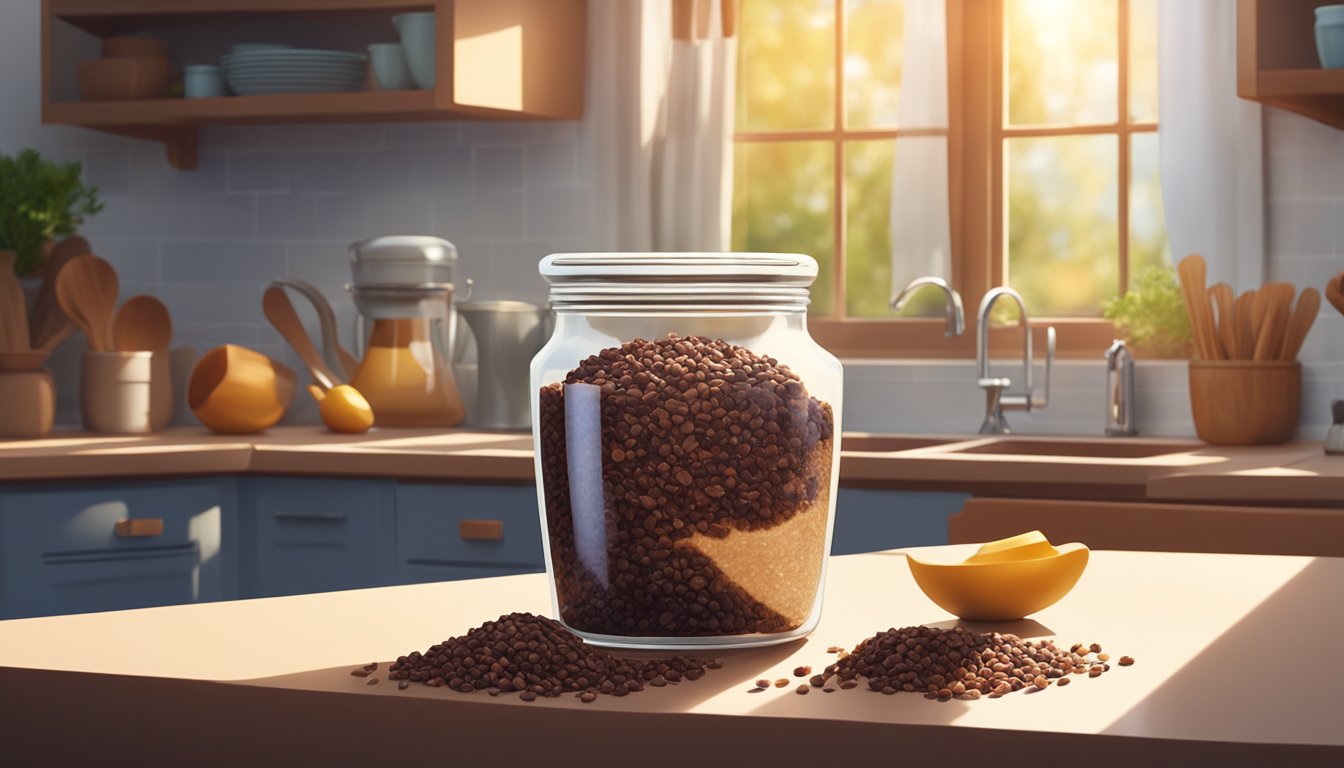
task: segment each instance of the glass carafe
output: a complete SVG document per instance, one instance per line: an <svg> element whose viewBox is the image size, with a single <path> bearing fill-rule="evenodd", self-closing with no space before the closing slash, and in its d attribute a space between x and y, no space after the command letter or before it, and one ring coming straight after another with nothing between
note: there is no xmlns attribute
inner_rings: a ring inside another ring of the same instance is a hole
<svg viewBox="0 0 1344 768"><path fill-rule="evenodd" d="M377 426L446 427L461 424L465 409L450 365L452 333L451 287L435 289L391 289L355 288L353 292L360 310L360 336L363 343L362 360L352 384L371 404Z"/></svg>

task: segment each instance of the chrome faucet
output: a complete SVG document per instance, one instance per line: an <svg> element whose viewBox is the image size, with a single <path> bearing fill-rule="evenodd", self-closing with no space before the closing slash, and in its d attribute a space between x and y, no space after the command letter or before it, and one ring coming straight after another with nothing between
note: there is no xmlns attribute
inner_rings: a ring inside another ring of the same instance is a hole
<svg viewBox="0 0 1344 768"><path fill-rule="evenodd" d="M902 310L913 293L921 287L932 286L940 288L945 294L947 325L945 336L957 336L963 334L965 325L963 303L960 294L943 279L935 276L923 276L910 281L890 302L890 307L894 313Z"/></svg>
<svg viewBox="0 0 1344 768"><path fill-rule="evenodd" d="M1044 394L1039 398L1035 397L1032 368L1033 354L1028 312L1020 294L1008 286L999 286L987 292L979 305L977 333L977 383L986 393L986 413L979 434L1007 434L1011 432L1003 415L1003 410L1021 410L1029 412L1047 407L1049 399L1051 375L1056 344L1055 327L1047 327L1047 349ZM988 330L990 313L995 302L1003 296L1008 296L1017 303L1020 315L1019 324L1023 332L1023 360L1025 387L1022 394L1007 394L1006 390L1012 385L1009 378L991 376L988 345Z"/></svg>

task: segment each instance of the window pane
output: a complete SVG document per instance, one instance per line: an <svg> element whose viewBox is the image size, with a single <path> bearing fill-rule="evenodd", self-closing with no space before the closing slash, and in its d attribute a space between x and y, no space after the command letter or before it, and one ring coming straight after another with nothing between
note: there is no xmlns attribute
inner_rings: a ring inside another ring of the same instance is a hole
<svg viewBox="0 0 1344 768"><path fill-rule="evenodd" d="M897 97L901 80L901 42L904 38L904 3L900 0L846 0L847 25L844 70L847 105L847 126L859 128L891 128L897 125Z"/></svg>
<svg viewBox="0 0 1344 768"><path fill-rule="evenodd" d="M848 316L867 317L891 317L888 303L891 296L891 241L889 229L894 149L894 139L869 141L853 141L846 144L847 241L846 246L846 312Z"/></svg>
<svg viewBox="0 0 1344 768"><path fill-rule="evenodd" d="M833 127L835 63L835 0L741 0L736 126L741 131L774 131L804 129L828 129Z"/></svg>
<svg viewBox="0 0 1344 768"><path fill-rule="evenodd" d="M1117 120L1118 59L1117 0L1005 0L1005 56L1007 72L1006 111L1011 125L1110 123Z"/></svg>
<svg viewBox="0 0 1344 768"><path fill-rule="evenodd" d="M1005 139L1005 181L1008 198L1008 217L1005 235L1008 253L1008 282L1023 295L1031 315L1056 316L1098 316L1102 301L1118 292L1118 141L1115 135L1098 135Z"/></svg>
<svg viewBox="0 0 1344 768"><path fill-rule="evenodd" d="M1134 121L1152 122L1158 120L1158 41L1157 0L1130 0L1129 57L1130 119Z"/></svg>
<svg viewBox="0 0 1344 768"><path fill-rule="evenodd" d="M1166 234L1159 165L1159 140L1157 132L1132 134L1131 141L1130 211L1129 274L1131 282L1148 267L1172 263Z"/></svg>
<svg viewBox="0 0 1344 768"><path fill-rule="evenodd" d="M740 142L735 146L734 193L732 247L740 251L792 252L812 255L820 264L819 276L812 288L811 313L825 315L833 313L834 245L833 206L834 164L833 145L826 141L800 141L796 142Z"/></svg>

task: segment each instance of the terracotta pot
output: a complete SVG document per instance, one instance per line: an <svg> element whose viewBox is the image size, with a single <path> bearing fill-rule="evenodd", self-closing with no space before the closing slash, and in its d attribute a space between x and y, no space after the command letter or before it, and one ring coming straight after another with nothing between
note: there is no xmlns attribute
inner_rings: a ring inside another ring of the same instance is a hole
<svg viewBox="0 0 1344 768"><path fill-rule="evenodd" d="M0 437L21 439L41 437L49 433L53 426L56 407L55 385L51 373L44 369L34 370L10 371L0 372Z"/></svg>

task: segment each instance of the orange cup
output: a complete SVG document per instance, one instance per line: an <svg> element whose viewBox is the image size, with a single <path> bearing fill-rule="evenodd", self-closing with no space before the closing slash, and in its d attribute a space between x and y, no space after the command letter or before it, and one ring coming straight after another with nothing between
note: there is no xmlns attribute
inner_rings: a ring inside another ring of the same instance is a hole
<svg viewBox="0 0 1344 768"><path fill-rule="evenodd" d="M194 415L212 431L229 434L245 434L263 431L275 425L281 418L292 401L296 384L296 376L292 370L262 354L240 346L227 344L208 351L195 365L188 388L188 401Z"/></svg>

